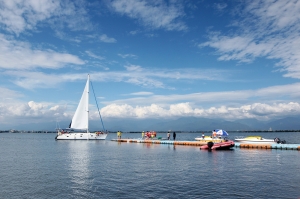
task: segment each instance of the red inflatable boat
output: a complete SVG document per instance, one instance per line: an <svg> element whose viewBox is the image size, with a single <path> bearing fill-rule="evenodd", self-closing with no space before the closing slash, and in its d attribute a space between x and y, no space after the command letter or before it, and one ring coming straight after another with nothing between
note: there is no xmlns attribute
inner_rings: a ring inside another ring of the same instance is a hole
<svg viewBox="0 0 300 199"><path fill-rule="evenodd" d="M235 146L235 145L234 141L229 140L227 141L215 143L213 142L208 142L207 144L200 147L200 149L206 149L211 150L215 149L218 150L222 150L229 149Z"/></svg>

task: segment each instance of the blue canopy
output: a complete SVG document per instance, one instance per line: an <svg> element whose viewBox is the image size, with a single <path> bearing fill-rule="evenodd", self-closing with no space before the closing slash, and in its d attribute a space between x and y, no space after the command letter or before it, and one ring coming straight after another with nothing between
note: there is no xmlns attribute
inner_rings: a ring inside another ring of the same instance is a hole
<svg viewBox="0 0 300 199"><path fill-rule="evenodd" d="M217 135L226 136L230 135L224 130L220 129L217 129L215 130Z"/></svg>

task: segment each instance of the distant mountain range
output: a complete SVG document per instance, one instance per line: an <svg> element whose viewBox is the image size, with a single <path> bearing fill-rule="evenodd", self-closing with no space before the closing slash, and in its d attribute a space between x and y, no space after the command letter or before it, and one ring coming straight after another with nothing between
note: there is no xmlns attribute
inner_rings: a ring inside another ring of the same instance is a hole
<svg viewBox="0 0 300 199"><path fill-rule="evenodd" d="M228 121L220 119L212 119L192 117L185 117L174 119L108 119L104 119L105 130L106 129L110 131L122 131L126 132L133 131L149 131L153 130L158 131L166 131L170 130L175 131L209 131L220 128L229 131L236 131L265 130L300 130L300 116L296 117L288 117L276 120L266 122L253 119L245 119L233 121ZM14 129L19 130L41 130L54 131L56 127L56 122L48 122L46 123L35 123L23 125L17 125L13 127L10 127L2 125L0 126L0 130ZM90 121L90 130L101 130L102 128L101 122ZM70 121L64 121L59 124L61 128L68 127Z"/></svg>

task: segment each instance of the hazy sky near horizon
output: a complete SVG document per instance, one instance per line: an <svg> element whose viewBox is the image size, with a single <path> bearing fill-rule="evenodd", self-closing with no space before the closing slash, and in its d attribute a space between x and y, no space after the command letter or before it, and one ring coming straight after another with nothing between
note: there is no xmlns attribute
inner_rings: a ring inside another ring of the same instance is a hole
<svg viewBox="0 0 300 199"><path fill-rule="evenodd" d="M254 0L250 1L222 0L211 1L207 0L192 1L182 0L66 0L0 0L0 124L12 127L16 124L71 120L85 85L87 74L90 75L103 118L162 118L190 116L231 120L250 118L264 120L300 115L300 37L300 0ZM95 119L98 115L91 99L91 118Z"/></svg>

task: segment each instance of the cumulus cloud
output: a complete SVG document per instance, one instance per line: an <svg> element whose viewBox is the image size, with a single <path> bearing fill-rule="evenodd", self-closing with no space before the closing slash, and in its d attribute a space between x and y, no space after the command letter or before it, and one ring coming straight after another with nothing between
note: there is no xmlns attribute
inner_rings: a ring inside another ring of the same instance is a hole
<svg viewBox="0 0 300 199"><path fill-rule="evenodd" d="M168 118L188 116L207 118L221 118L231 120L253 118L264 120L288 116L300 115L300 103L296 101L300 95L294 88L298 88L300 84L290 84L292 85L277 86L255 90L242 91L222 92L193 93L184 95L156 95L146 92L130 93L134 96L140 96L127 99L102 103L106 104L101 110L101 116L108 118L120 118L124 117L129 118ZM59 120L63 120L70 119L74 113L77 102L68 103L68 106L53 103L28 101L28 103L14 102L7 100L2 100L0 103L0 122L7 123L18 120L26 121L27 119L36 118L40 121L45 121L55 118ZM15 92L10 91L10 97L20 98L22 96ZM91 110L91 120L98 118L98 113ZM71 75L63 78L70 80L73 78L83 78L85 77ZM258 103L252 100L253 96L260 99ZM220 104L220 100L224 104L225 101L230 102L227 106ZM2 89L2 91L7 91L7 89ZM281 98L288 98L285 100L279 98ZM272 100L276 97L277 100ZM292 100L294 97L295 101Z"/></svg>
<svg viewBox="0 0 300 199"><path fill-rule="evenodd" d="M258 58L264 58L278 60L277 66L280 66L285 77L300 78L300 53L299 49L300 43L300 38L299 34L300 28L300 17L296 14L300 12L300 2L291 0L285 1L264 1L257 0L245 3L245 8L241 10L242 14L237 16L239 18L231 26L237 26L237 30L226 35L219 32L210 32L207 42L199 44L199 47L203 47L208 46L216 49L219 55L219 60L227 61L230 60L236 60L240 62L252 62Z"/></svg>
<svg viewBox="0 0 300 199"><path fill-rule="evenodd" d="M143 25L151 28L158 29L160 28L168 30L174 30L181 31L187 29L186 25L179 19L184 16L183 9L181 5L175 1L171 1L168 5L161 1L156 1L134 0L112 0L111 3L112 8L118 13L126 15L131 18L139 20Z"/></svg>
<svg viewBox="0 0 300 199"><path fill-rule="evenodd" d="M43 122L47 122L51 121L55 119L63 119L70 118L71 116L65 106L54 105L53 108L50 103L43 102L37 103L39 102L30 101L26 103L24 102L18 102L13 103L7 102L4 104L0 102L0 123L5 124L24 124L28 123L28 119L33 119L33 123Z"/></svg>
<svg viewBox="0 0 300 199"><path fill-rule="evenodd" d="M172 104L166 107L155 104L152 104L148 106L131 106L127 104L120 105L116 104L111 104L101 109L101 112L104 117L116 117L120 118L124 117L129 118L149 118L158 117L167 118L189 116L209 118L221 118L229 120L252 118L267 120L275 117L279 117L294 115L298 115L300 112L300 104L295 102L266 104L262 103L256 103L248 105L244 105L239 107L222 106L218 107L210 107L206 109L202 108L194 107L189 103L188 102L184 103Z"/></svg>
<svg viewBox="0 0 300 199"><path fill-rule="evenodd" d="M221 118L229 120L252 118L267 120L276 117L281 117L294 115L298 115L300 112L300 104L296 102L267 104L261 103L257 103L236 107L224 106L204 108L195 107L187 102L185 103L171 104L168 106L161 106L156 104L152 104L147 106L133 106L126 104L119 105L115 104L111 104L106 106L101 109L102 116L108 118L139 118L143 119L156 117L157 118L169 118L186 116L190 116L208 118ZM56 105L49 106L47 103L39 103L32 101L27 103L11 104L6 105L0 104L0 121L3 123L8 123L13 120L14 121L21 118L25 121L30 118L40 118L37 120L46 122L50 118L55 118L58 120L64 120L72 118L73 111L71 111L64 106ZM91 111L91 120L98 119L98 116L96 112Z"/></svg>

